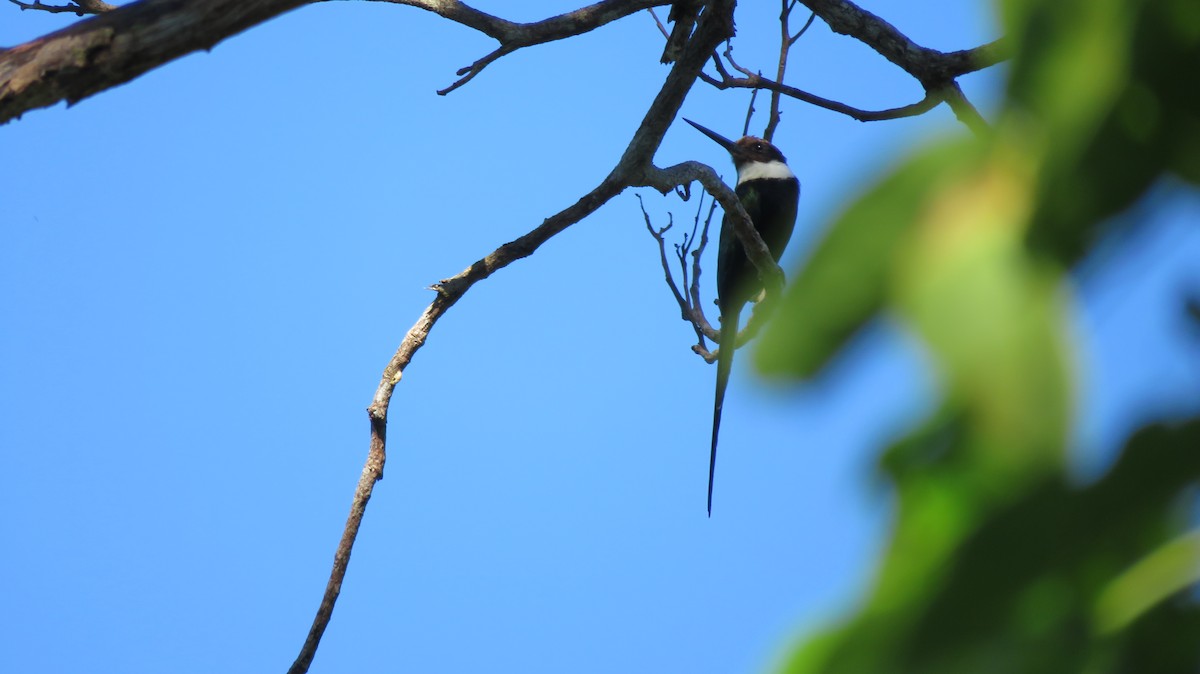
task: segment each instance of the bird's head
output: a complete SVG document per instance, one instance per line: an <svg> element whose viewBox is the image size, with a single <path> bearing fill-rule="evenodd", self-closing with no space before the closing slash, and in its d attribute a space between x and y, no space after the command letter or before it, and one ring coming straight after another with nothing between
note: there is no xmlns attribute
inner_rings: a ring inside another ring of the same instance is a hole
<svg viewBox="0 0 1200 674"><path fill-rule="evenodd" d="M793 176L786 165L786 159L780 150L768 141L754 136L746 136L734 142L703 126L684 118L685 121L726 149L730 154L738 173L740 182L758 177L774 177L785 178Z"/></svg>

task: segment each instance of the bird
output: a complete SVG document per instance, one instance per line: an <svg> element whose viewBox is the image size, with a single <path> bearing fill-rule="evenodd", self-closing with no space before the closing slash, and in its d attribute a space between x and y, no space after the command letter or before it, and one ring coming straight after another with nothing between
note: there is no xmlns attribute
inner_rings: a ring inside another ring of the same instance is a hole
<svg viewBox="0 0 1200 674"><path fill-rule="evenodd" d="M800 184L781 151L767 140L752 136L746 136L734 142L684 117L686 122L719 144L730 154L737 172L736 195L775 261L779 261L792 235L797 214ZM737 234L730 214L726 213L723 219L719 240L716 280L717 286L717 302L720 312L720 342L713 416L707 503L708 516L711 517L716 455L725 392L731 371L741 313L745 305L756 297L763 289L762 283Z"/></svg>

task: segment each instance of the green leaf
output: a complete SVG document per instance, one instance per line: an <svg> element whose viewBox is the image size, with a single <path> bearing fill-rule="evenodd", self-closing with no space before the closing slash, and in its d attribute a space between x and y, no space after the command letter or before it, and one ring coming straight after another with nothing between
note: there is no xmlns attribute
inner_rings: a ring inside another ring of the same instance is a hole
<svg viewBox="0 0 1200 674"><path fill-rule="evenodd" d="M1047 673L1200 672L1200 605L1184 590L1200 578L1200 532L1180 537L1194 522L1186 498L1200 490L1200 419L1178 428L1152 428L1133 437L1109 474L1090 486L1072 485L1063 462L1073 404L1073 354L1065 327L1070 297L1063 275L1109 224L1169 171L1200 184L1200 90L1191 77L1200 67L1200 3L1195 0L1010 0L1001 3L1008 36L1016 50L1005 104L989 137L937 144L914 155L846 211L798 274L756 356L762 370L811 378L864 323L883 313L898 319L926 345L943 386L938 412L881 458L896 487L897 517L872 590L852 617L798 646L781 669L789 674L1020 672Z"/></svg>
<svg viewBox="0 0 1200 674"><path fill-rule="evenodd" d="M1025 137L1027 151L1040 167L1035 206L1028 241L1033 249L1069 263L1078 259L1095 239L1107 218L1130 207L1163 172L1172 170L1193 182L1200 182L1200 88L1181 74L1200 68L1200 7L1194 0L1072 0L1052 3L1018 0L1005 3L1007 22L1017 48L1007 104L1000 124L1011 137Z"/></svg>
<svg viewBox="0 0 1200 674"><path fill-rule="evenodd" d="M1022 242L1028 223L1032 188L1029 161L999 137L986 161L967 171L959 169L928 194L914 229L896 246L893 288L896 310L928 346L944 381L947 399L970 415L971 431L965 442L978 471L987 475L991 489L1009 489L1006 475L1021 480L1031 467L1056 463L1065 444L1072 395L1065 325L1066 298L1059 269L1029 257Z"/></svg>
<svg viewBox="0 0 1200 674"><path fill-rule="evenodd" d="M782 302L781 307L755 355L757 364L764 373L811 377L867 322L886 305L894 263L894 251L913 224L930 188L940 180L974 161L973 142L947 143L928 150L899 168L854 204L834 225L808 261L802 264Z"/></svg>

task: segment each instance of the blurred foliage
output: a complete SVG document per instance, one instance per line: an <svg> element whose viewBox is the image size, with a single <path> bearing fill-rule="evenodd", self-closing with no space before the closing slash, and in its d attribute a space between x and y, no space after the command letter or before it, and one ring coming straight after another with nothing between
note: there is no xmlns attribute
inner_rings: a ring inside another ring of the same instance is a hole
<svg viewBox="0 0 1200 674"><path fill-rule="evenodd" d="M898 319L920 337L935 361L944 394L939 411L916 432L886 452L881 463L897 489L899 512L874 587L855 616L798 647L784 663L784 672L1047 672L1200 672L1200 605L1187 589L1200 579L1200 534L1194 533L1194 499L1200 491L1200 421L1147 429L1133 437L1107 475L1091 485L1072 485L1066 475L1066 451L1074 401L1072 348L1066 317L1070 299L1063 276L1126 210L1165 174L1200 183L1200 3L1195 0L1009 0L999 3L1004 29L1016 48L1004 104L988 136L946 140L916 153L848 208L798 274L755 357L765 373L812 378L862 326L882 315Z"/></svg>

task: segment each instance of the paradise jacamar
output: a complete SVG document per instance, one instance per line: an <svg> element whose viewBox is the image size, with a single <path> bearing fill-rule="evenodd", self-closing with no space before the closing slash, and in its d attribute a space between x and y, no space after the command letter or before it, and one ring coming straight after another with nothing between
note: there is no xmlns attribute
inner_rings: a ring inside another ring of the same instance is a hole
<svg viewBox="0 0 1200 674"><path fill-rule="evenodd" d="M799 181L787 165L784 155L770 142L754 136L746 136L734 142L700 125L685 119L690 124L726 149L732 157L738 176L735 192L753 225L777 263L793 233L800 191ZM720 343L713 417L707 508L711 517L715 462L724 396L731 370L742 308L762 292L763 285L736 232L730 214L725 214L720 233L717 266L717 302L720 312Z"/></svg>

